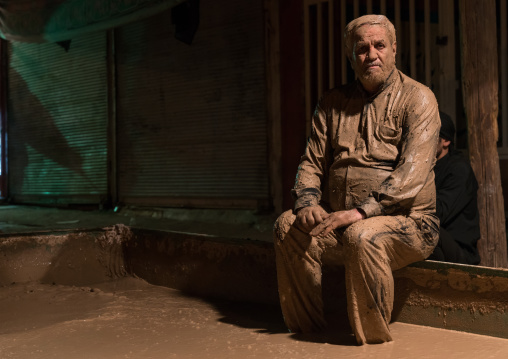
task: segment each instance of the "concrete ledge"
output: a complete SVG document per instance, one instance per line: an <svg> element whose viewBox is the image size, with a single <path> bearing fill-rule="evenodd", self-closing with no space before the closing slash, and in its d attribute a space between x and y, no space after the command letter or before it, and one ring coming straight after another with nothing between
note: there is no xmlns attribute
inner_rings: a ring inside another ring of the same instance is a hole
<svg viewBox="0 0 508 359"><path fill-rule="evenodd" d="M216 236L133 228L122 225L107 228L83 231L51 232L8 236L0 235L0 285L7 285L13 282L39 281L45 283L80 285L102 282L130 274L144 279L151 283L181 290L187 293L209 298L223 298L234 300L278 305L275 257L272 243L254 240L224 238ZM508 338L508 270L426 261L417 263L394 272L396 295L393 316L394 320L415 324ZM341 320L345 323L345 292L342 267L325 267L323 273L324 296L327 307L342 310Z"/></svg>
<svg viewBox="0 0 508 359"><path fill-rule="evenodd" d="M115 251L115 245L107 244L106 237L107 231L97 229L84 231L54 231L9 235L0 235L0 285L7 285L14 283L35 281L45 283L55 283L67 285L82 285L107 281L112 279L116 276L114 263L118 263L121 268L123 257L120 251Z"/></svg>
<svg viewBox="0 0 508 359"><path fill-rule="evenodd" d="M395 272L397 303L395 319L403 322L500 337L508 338L508 270L429 261L419 262Z"/></svg>
<svg viewBox="0 0 508 359"><path fill-rule="evenodd" d="M154 284L166 286L197 295L225 298L235 300L265 303L278 303L278 298L275 263L275 255L271 243L253 240L237 240L213 236L174 232L165 232L132 228L133 240L125 243L125 259L130 272Z"/></svg>

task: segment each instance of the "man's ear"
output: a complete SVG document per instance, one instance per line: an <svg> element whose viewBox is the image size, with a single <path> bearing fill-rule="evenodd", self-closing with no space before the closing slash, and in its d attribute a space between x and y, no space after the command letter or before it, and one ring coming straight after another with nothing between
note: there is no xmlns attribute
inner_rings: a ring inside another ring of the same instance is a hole
<svg viewBox="0 0 508 359"><path fill-rule="evenodd" d="M392 45L392 49L394 53L395 56L397 53L397 43L395 40L394 43Z"/></svg>
<svg viewBox="0 0 508 359"><path fill-rule="evenodd" d="M448 148L449 148L450 144L451 146L451 141L449 140L447 140L443 139L443 147Z"/></svg>

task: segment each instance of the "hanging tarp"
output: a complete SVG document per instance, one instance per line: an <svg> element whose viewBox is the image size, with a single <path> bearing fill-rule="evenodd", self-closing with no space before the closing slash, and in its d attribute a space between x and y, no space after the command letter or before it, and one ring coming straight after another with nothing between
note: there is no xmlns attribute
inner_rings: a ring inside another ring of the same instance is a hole
<svg viewBox="0 0 508 359"><path fill-rule="evenodd" d="M97 204L106 202L108 194L108 113L107 62L102 60L107 56L107 36L103 31L75 38L69 52L54 44L46 43L41 44L14 42L8 43L9 66L8 73L7 102L8 152L9 168L8 175L9 191L8 196L13 203L36 204Z"/></svg>
<svg viewBox="0 0 508 359"><path fill-rule="evenodd" d="M0 36L7 40L30 42L61 42L94 31L109 29L149 17L183 2L185 0L0 0Z"/></svg>

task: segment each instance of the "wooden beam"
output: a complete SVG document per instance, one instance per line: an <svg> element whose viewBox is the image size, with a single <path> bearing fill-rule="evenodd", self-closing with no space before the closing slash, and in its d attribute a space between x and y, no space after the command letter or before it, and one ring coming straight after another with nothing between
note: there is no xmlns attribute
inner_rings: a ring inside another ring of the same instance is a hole
<svg viewBox="0 0 508 359"><path fill-rule="evenodd" d="M108 182L108 205L116 206L119 200L118 193L118 180L117 131L117 86L116 88L117 80L116 75L117 75L115 51L116 47L115 43L116 35L116 29L107 30L107 59L108 99L108 125L107 129L108 147L108 172L107 176Z"/></svg>
<svg viewBox="0 0 508 359"><path fill-rule="evenodd" d="M334 12L335 14L334 7L334 1L329 0L328 3L328 32L329 36L328 40L329 56L328 60L329 82L329 88L335 88L335 44L334 29L337 24L335 23Z"/></svg>
<svg viewBox="0 0 508 359"><path fill-rule="evenodd" d="M425 0L424 3L424 43L425 71L425 83L428 87L432 87L431 80L432 80L431 75L431 32L430 9L430 0Z"/></svg>
<svg viewBox="0 0 508 359"><path fill-rule="evenodd" d="M267 115L269 130L268 134L269 140L269 158L270 180L271 195L273 207L276 213L281 213L283 209L281 154L281 109L280 66L280 44L279 21L279 2L276 0L264 0L265 28L265 50L266 72L266 87Z"/></svg>
<svg viewBox="0 0 508 359"><path fill-rule="evenodd" d="M394 0L395 2L395 26L398 46L398 50L396 54L396 63L399 70L403 69L402 64L402 58L401 56L402 52L401 50L403 42L402 26L400 4L400 0Z"/></svg>
<svg viewBox="0 0 508 359"><path fill-rule="evenodd" d="M305 70L305 105L306 127L307 128L309 127L308 123L310 114L312 113L312 106L316 104L311 104L311 95L312 91L311 84L311 66L310 43L310 21L309 6L304 2L305 9L303 12L303 18L304 46L304 52L305 60L304 58Z"/></svg>
<svg viewBox="0 0 508 359"><path fill-rule="evenodd" d="M416 36L416 27L415 0L409 0L409 26L410 50L409 55L410 59L409 64L410 62L410 74L412 79L417 79L416 57L416 47L417 43Z"/></svg>
<svg viewBox="0 0 508 359"><path fill-rule="evenodd" d="M280 58L280 95L281 107L280 111L281 123L281 162L282 184L283 210L293 208L293 200L290 195L290 191L294 184L296 171L302 154L305 150L306 140L306 120L311 114L306 112L305 95L304 29L303 25L304 11L304 5L303 0L279 0L279 20Z"/></svg>
<svg viewBox="0 0 508 359"><path fill-rule="evenodd" d="M4 201L8 196L8 179L7 156L7 86L8 62L8 43L6 40L0 39L0 173L1 171L0 180L0 201Z"/></svg>
<svg viewBox="0 0 508 359"><path fill-rule="evenodd" d="M469 153L473 169L479 182L478 203L480 215L481 239L478 244L482 265L494 267L508 267L504 209L498 153L497 149L498 131L497 119L498 113L498 53L496 23L496 5L495 0L459 0L462 62L462 87L464 102L468 124Z"/></svg>
<svg viewBox="0 0 508 359"><path fill-rule="evenodd" d="M317 19L316 23L317 29L316 28L317 38L317 65L316 63L317 71L317 90L318 98L320 98L323 92L323 45L324 47L323 40L323 16L322 18L323 12L323 8L322 3L317 3ZM309 120L307 130L307 135L310 135L311 124ZM314 106L316 105L312 104Z"/></svg>
<svg viewBox="0 0 508 359"><path fill-rule="evenodd" d="M441 110L451 116L456 125L456 107L457 85L455 70L456 63L455 48L455 9L453 0L441 0L439 3L439 37L444 40L438 47L439 60L438 77L439 84L438 99L439 106Z"/></svg>
<svg viewBox="0 0 508 359"><path fill-rule="evenodd" d="M506 66L501 69L501 90L502 98L501 102L502 114L502 128L503 132L502 137L503 141L502 145L505 152L508 147L508 74L508 70ZM501 64L508 64L508 28L507 24L508 18L507 9L507 5L506 1L501 1L500 4L500 51L500 58Z"/></svg>
<svg viewBox="0 0 508 359"><path fill-rule="evenodd" d="M346 19L346 0L341 0L340 5L340 27L341 31L340 34L342 34L343 29L347 26ZM341 84L346 84L347 82L347 71L348 61L346 56L342 55L340 60L341 62ZM341 54L344 54L345 50L345 41L344 36L340 36L341 42Z"/></svg>

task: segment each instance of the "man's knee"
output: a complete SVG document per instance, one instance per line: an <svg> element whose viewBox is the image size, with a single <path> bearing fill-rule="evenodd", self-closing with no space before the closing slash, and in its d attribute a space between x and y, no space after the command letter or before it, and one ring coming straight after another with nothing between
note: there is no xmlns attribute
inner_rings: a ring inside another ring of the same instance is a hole
<svg viewBox="0 0 508 359"><path fill-rule="evenodd" d="M363 246L365 241L369 235L368 234L368 228L361 222L365 221L360 221L355 223L354 223L347 228L344 232L343 237L343 243L346 248L353 250L357 249L362 246Z"/></svg>
<svg viewBox="0 0 508 359"><path fill-rule="evenodd" d="M365 221L360 221L353 224L346 229L343 235L342 239L346 256L362 256L368 253L372 253L373 250L377 252L383 247L383 243L377 243L376 238L380 240L379 231L375 227L375 223L368 223L376 221L363 220Z"/></svg>
<svg viewBox="0 0 508 359"><path fill-rule="evenodd" d="M296 218L291 209L281 214L275 222L274 225L274 240L279 241L283 240L286 236L294 222Z"/></svg>

